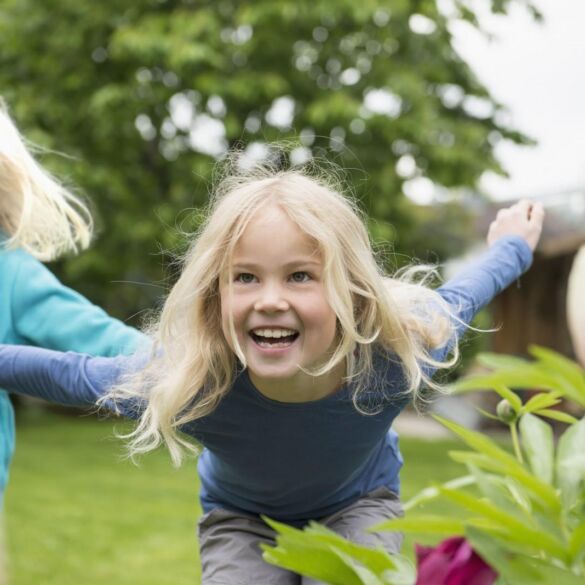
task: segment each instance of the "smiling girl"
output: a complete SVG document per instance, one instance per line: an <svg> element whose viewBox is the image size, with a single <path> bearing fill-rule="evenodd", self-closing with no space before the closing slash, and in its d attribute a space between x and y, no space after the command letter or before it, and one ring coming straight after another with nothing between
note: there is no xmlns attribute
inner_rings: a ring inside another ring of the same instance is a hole
<svg viewBox="0 0 585 585"><path fill-rule="evenodd" d="M423 387L440 388L432 379L435 370L453 365L457 359L457 339L476 312L528 268L542 227L543 208L523 201L498 215L489 232L489 250L476 264L435 291L406 279L390 278L376 262L365 226L354 204L325 181L294 171L274 171L268 167L245 178L226 180L217 192L209 214L184 261L184 269L167 300L152 335L154 349L149 356L111 359L5 346L0 349L0 383L12 389L68 404L100 404L104 407L139 420L130 437L130 454L146 453L164 442L178 465L185 450L196 451L190 436L203 446L198 462L204 515L199 526L203 581L207 585L269 584L274 585L305 585L313 581L263 563L259 543L274 543L274 532L262 521L261 514L299 526L316 519L353 541L398 552L402 538L396 533L365 533L365 527L402 513L399 501L399 476L402 460L391 424L407 403L424 401Z"/></svg>
<svg viewBox="0 0 585 585"><path fill-rule="evenodd" d="M271 205L258 211L235 246L231 266L232 278L224 278L220 286L223 333L233 352L243 354L252 382L266 397L289 402L301 402L318 399L329 394L340 385L344 374L344 363L340 364L325 376L313 376L305 370L321 361L320 357L333 347L337 328L337 317L328 302L323 282L324 266L314 241L307 237L280 206Z"/></svg>

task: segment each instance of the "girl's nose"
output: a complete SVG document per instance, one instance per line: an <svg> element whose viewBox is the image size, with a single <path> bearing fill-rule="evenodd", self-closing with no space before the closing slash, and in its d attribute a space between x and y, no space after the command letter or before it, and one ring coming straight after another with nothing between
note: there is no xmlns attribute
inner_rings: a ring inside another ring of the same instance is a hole
<svg viewBox="0 0 585 585"><path fill-rule="evenodd" d="M267 312L279 312L289 310L289 304L282 294L282 292L279 287L273 286L266 286L259 291L259 295L254 304L254 308L256 311Z"/></svg>

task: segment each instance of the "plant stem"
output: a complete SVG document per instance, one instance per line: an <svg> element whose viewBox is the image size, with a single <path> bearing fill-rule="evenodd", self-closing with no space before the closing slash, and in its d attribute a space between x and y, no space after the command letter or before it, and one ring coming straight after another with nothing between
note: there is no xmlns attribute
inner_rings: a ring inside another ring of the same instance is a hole
<svg viewBox="0 0 585 585"><path fill-rule="evenodd" d="M509 424L515 454L519 462L523 464L523 458L519 440L516 422L514 422Z"/></svg>

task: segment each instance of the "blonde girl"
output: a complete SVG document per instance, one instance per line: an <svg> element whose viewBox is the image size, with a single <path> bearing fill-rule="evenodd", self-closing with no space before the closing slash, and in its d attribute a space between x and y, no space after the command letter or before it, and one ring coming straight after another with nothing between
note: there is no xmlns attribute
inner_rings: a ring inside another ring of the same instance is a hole
<svg viewBox="0 0 585 585"><path fill-rule="evenodd" d="M215 194L206 219L185 259L182 275L170 293L158 322L152 329L153 350L149 357L103 359L24 348L0 347L0 381L14 390L66 403L89 404L96 402L139 421L129 440L131 454L147 452L164 442L177 464L185 450L196 450L190 438L203 447L198 462L204 515L198 527L204 585L250 584L305 585L314 581L264 563L258 545L275 541L261 514L298 526L315 519L356 542L398 551L401 539L398 534L370 534L363 529L383 519L401 514L398 478L402 460L391 424L407 402L424 400L423 387L436 387L431 374L455 362L458 335L475 313L528 267L542 227L543 209L523 201L500 214L489 232L490 250L472 267L435 291L409 280L388 277L376 262L364 223L354 204L328 181L299 171L278 171L267 166L246 176L226 179Z"/></svg>
<svg viewBox="0 0 585 585"><path fill-rule="evenodd" d="M38 164L32 153L33 147L26 142L10 117L5 105L0 98L0 299L0 338L4 343L27 344L62 350L76 350L101 355L115 355L121 352L132 352L141 336L137 331L108 316L100 309L61 283L42 265L41 261L53 260L68 252L77 253L89 245L92 232L91 216L82 201L68 190ZM0 389L0 506L7 481L9 466L14 450L14 412L7 393Z"/></svg>

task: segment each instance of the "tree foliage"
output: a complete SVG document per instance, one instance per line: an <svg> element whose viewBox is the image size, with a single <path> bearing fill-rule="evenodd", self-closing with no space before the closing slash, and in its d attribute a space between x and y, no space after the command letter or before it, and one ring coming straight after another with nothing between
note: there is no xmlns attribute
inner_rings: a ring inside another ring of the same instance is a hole
<svg viewBox="0 0 585 585"><path fill-rule="evenodd" d="M192 229L192 219L180 210L204 204L215 159L227 148L287 139L299 145L292 157L325 156L347 170L347 179L373 219L372 230L378 239L391 239L399 252L426 254L425 230L420 230L416 210L402 195L405 181L422 176L443 187L473 187L484 171L504 172L494 155L494 146L502 139L523 143L528 139L501 122L501 107L454 49L449 25L457 19L479 27L471 2L464 0L438 3L434 0L212 0L45 0L3 0L0 15L0 87L21 126L33 140L72 157L46 156L43 162L78 186L93 199L102 235L92 250L60 267L66 281L121 316L148 305L164 291L161 250L177 245L176 224ZM490 10L505 13L513 2L534 9L529 0L489 0ZM455 205L447 213L453 233L463 230L462 212ZM448 239L437 237L438 253L449 253ZM112 280L138 281L145 285L111 285Z"/></svg>

